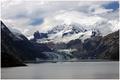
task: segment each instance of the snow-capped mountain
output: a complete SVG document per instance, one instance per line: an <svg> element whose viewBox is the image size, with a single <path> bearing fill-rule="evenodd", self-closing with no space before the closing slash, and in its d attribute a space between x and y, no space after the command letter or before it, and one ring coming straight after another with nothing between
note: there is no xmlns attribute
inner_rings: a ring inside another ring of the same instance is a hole
<svg viewBox="0 0 120 80"><path fill-rule="evenodd" d="M87 37L89 38L92 34L92 32L85 29L84 26L76 23L68 24L70 25L63 23L65 24L58 25L56 26L52 29L48 31L48 37L49 39L54 41L55 42L65 42L66 43L72 40L77 39L79 38L84 39Z"/></svg>
<svg viewBox="0 0 120 80"><path fill-rule="evenodd" d="M73 12L67 12L60 14L56 15L55 14L52 18L54 23L49 24L48 26L48 23L45 27L41 28L41 31L45 31L43 32L47 33L47 37L48 38L44 37L40 39L37 39L36 41L41 43L46 42L50 42L59 43L64 42L62 43L67 43L72 40L79 39L83 41L88 38L95 36L105 36L110 33L117 31L120 27L119 25L119 21L116 19L110 19L102 17L99 15L89 15L85 14L72 11ZM47 26L49 27L46 27Z"/></svg>
<svg viewBox="0 0 120 80"><path fill-rule="evenodd" d="M66 43L72 40L79 39L81 39L83 41L88 38L95 36L104 36L110 33L114 32L119 29L119 25L117 24L119 24L117 20L116 21L114 20L109 21L105 19L100 20L102 21L97 21L95 24L91 25L85 25L77 23L73 23L69 24L62 23L55 26L51 29L46 32L48 33L46 33L48 37L47 38L45 37L44 39L44 37L40 39L37 38L37 42L42 43L47 42L51 42L51 41L55 43L59 43L61 42Z"/></svg>
<svg viewBox="0 0 120 80"><path fill-rule="evenodd" d="M74 24L66 25L68 24L63 24L55 26L54 28L48 31L48 35L50 38L57 37L63 37L70 36L75 34L82 33L86 31L84 27L85 26L82 26L76 23L72 23Z"/></svg>

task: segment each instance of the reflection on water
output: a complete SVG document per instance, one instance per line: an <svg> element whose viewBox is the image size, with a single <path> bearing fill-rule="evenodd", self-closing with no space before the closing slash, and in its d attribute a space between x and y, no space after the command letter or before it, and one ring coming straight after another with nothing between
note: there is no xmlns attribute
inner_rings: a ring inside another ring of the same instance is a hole
<svg viewBox="0 0 120 80"><path fill-rule="evenodd" d="M11 79L9 78L20 79L83 79L83 78L87 79L91 78L91 79L95 78L99 79L97 78L111 79L115 79L119 78L119 63L117 62L62 62L64 63L61 62L57 63L50 63L34 64L27 64L30 66L24 67L18 67L6 68L2 68L2 73L1 77L5 79Z"/></svg>

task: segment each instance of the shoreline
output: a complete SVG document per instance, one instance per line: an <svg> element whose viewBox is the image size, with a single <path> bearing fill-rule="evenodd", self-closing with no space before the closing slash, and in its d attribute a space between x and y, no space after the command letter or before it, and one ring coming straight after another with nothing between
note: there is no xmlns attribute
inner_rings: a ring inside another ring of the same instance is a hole
<svg viewBox="0 0 120 80"><path fill-rule="evenodd" d="M116 60L117 61L113 60L109 60L97 59L92 60L88 59L84 59L86 60L60 60L62 61L58 60L47 60L35 61L24 61L24 63L52 63L65 62L120 62Z"/></svg>

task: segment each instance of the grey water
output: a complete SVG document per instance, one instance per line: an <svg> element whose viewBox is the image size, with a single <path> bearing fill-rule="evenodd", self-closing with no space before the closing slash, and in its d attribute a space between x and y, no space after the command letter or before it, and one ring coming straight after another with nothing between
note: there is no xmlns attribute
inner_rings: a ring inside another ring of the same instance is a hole
<svg viewBox="0 0 120 80"><path fill-rule="evenodd" d="M119 62L60 62L56 63L47 63L31 64L26 64L29 66L23 67L13 67L5 68L1 68L1 78L4 79L118 79L119 77Z"/></svg>

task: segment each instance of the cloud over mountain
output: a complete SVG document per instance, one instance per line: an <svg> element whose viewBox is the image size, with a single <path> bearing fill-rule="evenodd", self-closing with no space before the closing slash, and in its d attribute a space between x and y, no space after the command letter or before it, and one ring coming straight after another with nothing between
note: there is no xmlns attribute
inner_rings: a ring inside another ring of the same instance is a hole
<svg viewBox="0 0 120 80"><path fill-rule="evenodd" d="M38 1L32 0L4 0L3 2L2 0L2 5L1 9L2 13L1 15L2 19L5 23L9 25L9 27L13 26L12 28L16 29L20 31L28 37L30 36L37 30L41 31L41 32L46 30L57 24L64 22L68 24L74 21L77 22L81 22L81 24L89 24L89 25L93 24L98 20L104 19L109 20L118 20L119 13L119 2L115 1L78 1L52 1L36 0ZM114 5L118 5L116 6L114 8ZM10 25L11 24L13 25Z"/></svg>

